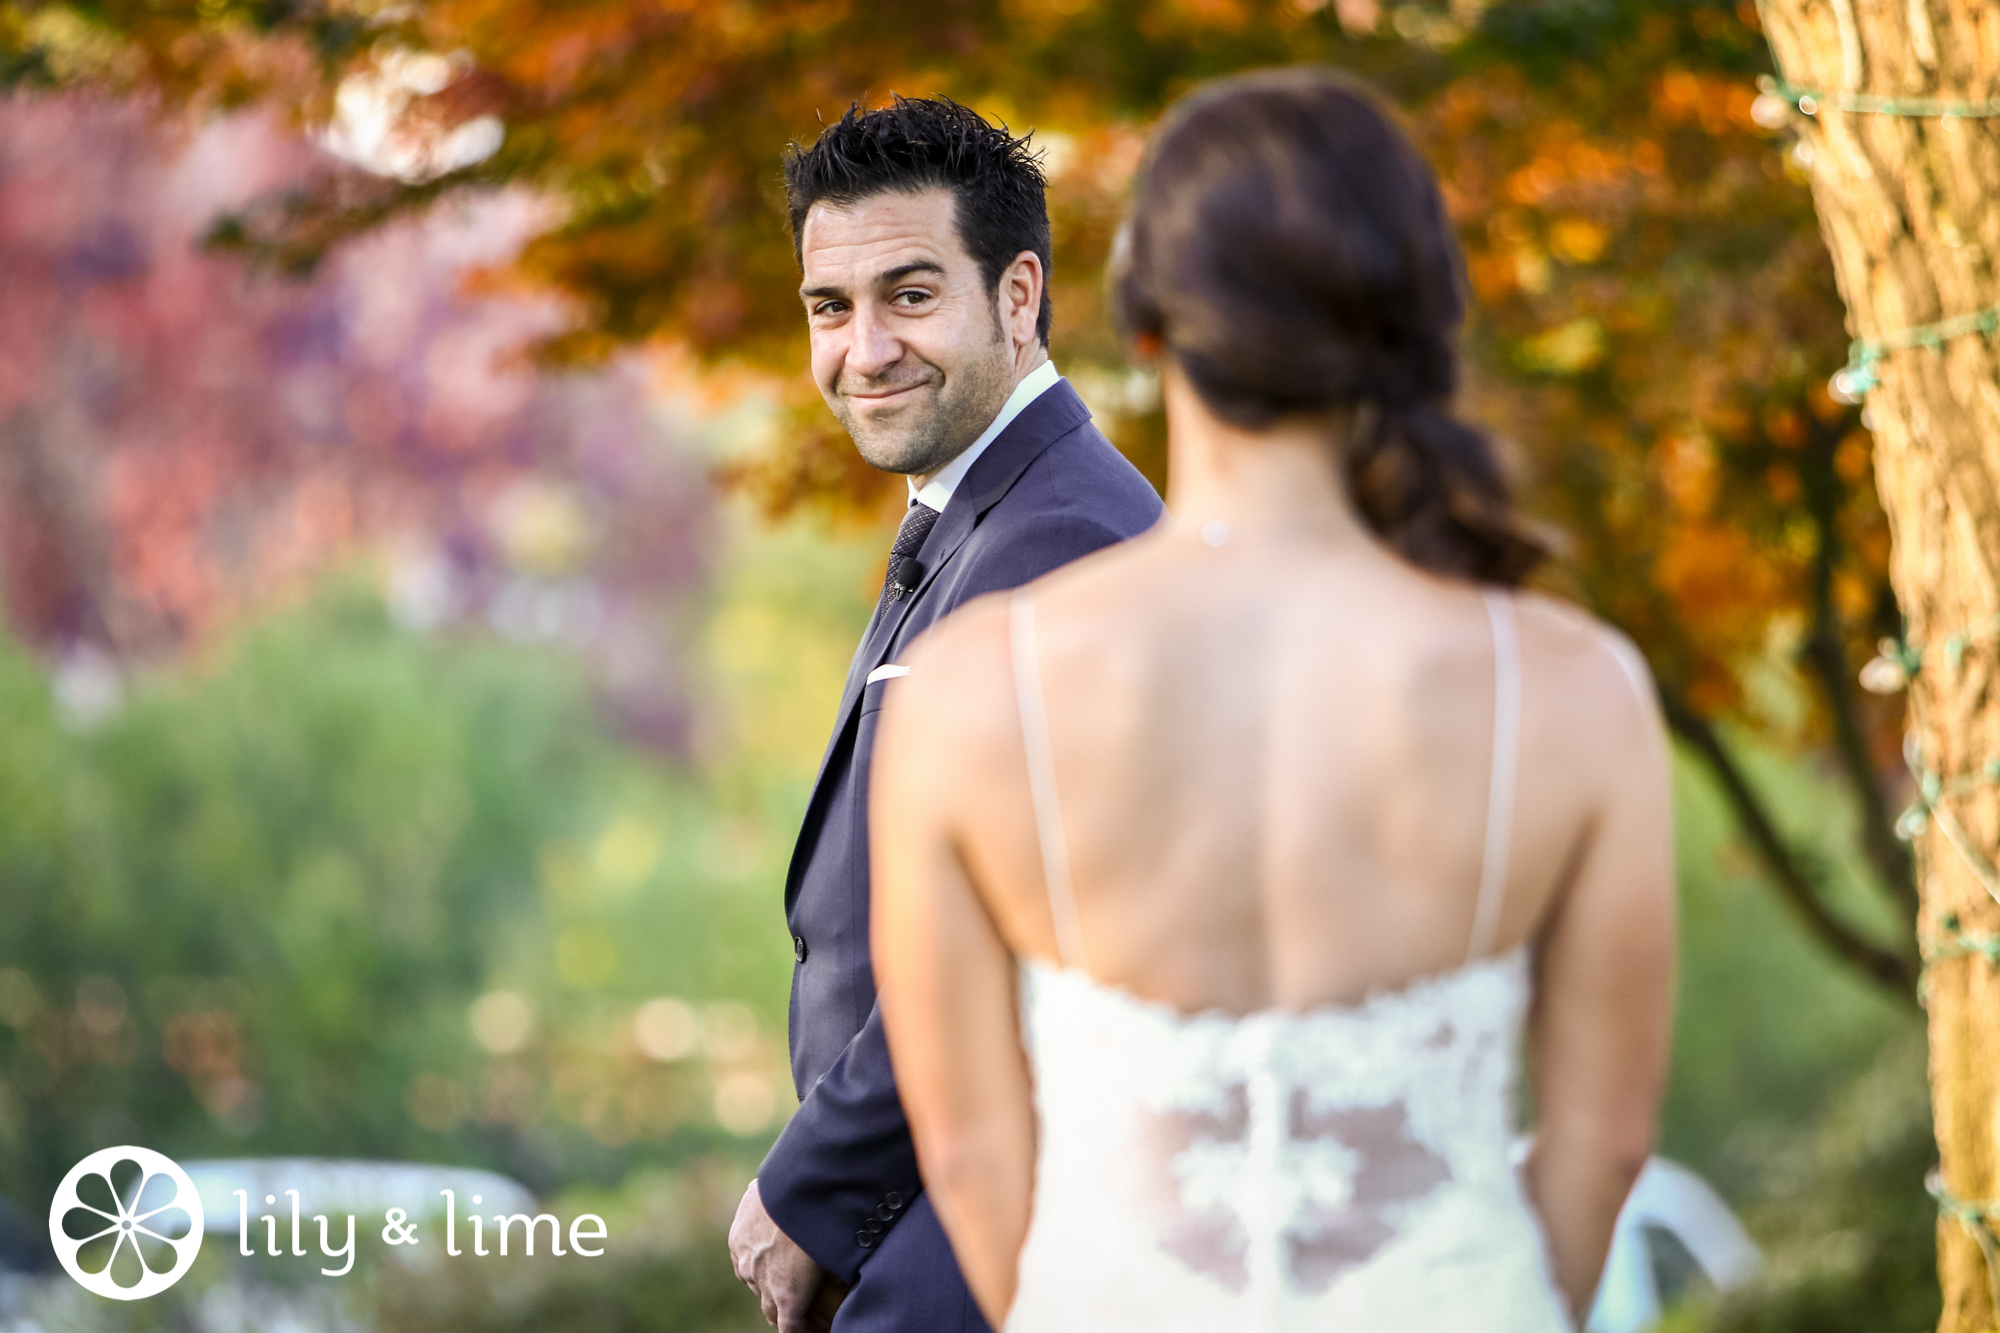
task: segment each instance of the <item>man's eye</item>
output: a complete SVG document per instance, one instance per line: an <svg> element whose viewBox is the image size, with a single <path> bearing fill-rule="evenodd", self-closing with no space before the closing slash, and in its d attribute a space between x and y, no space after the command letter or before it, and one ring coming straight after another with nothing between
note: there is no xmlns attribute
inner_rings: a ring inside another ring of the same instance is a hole
<svg viewBox="0 0 2000 1333"><path fill-rule="evenodd" d="M919 289L909 289L896 293L892 299L892 303L899 303L908 306L919 304L928 299L930 294L926 291Z"/></svg>
<svg viewBox="0 0 2000 1333"><path fill-rule="evenodd" d="M826 301L811 307L810 314L815 317L841 313L845 308L844 303L836 301Z"/></svg>

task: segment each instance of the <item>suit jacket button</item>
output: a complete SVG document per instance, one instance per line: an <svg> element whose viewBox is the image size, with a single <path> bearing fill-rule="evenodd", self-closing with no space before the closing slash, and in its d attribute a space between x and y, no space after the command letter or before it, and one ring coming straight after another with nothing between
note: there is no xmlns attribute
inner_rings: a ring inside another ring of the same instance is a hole
<svg viewBox="0 0 2000 1333"><path fill-rule="evenodd" d="M795 961L802 964L806 960L808 953L808 947L802 936L793 935Z"/></svg>
<svg viewBox="0 0 2000 1333"><path fill-rule="evenodd" d="M875 1237L865 1230L856 1232L855 1243L862 1248L870 1248L875 1242Z"/></svg>
<svg viewBox="0 0 2000 1333"><path fill-rule="evenodd" d="M872 1234L878 1235L883 1232L884 1226L882 1221L872 1217L865 1220L865 1227L868 1232Z"/></svg>
<svg viewBox="0 0 2000 1333"><path fill-rule="evenodd" d="M898 1192L892 1191L885 1195L884 1201L892 1210L900 1210L903 1206L903 1196Z"/></svg>
<svg viewBox="0 0 2000 1333"><path fill-rule="evenodd" d="M878 1206L877 1216L885 1223L893 1219L896 1214L896 1210L886 1203Z"/></svg>

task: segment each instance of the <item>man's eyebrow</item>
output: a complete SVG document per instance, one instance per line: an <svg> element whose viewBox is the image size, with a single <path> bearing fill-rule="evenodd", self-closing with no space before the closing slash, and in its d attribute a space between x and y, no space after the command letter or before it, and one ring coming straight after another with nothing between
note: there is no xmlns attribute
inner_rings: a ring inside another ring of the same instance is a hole
<svg viewBox="0 0 2000 1333"><path fill-rule="evenodd" d="M891 268L880 274L875 280L874 285L879 287L893 284L917 273L945 274L946 270L941 263L931 260L918 260ZM845 288L830 286L802 288L799 294L803 300L826 298L845 299L848 294Z"/></svg>
<svg viewBox="0 0 2000 1333"><path fill-rule="evenodd" d="M890 285L916 273L931 273L942 275L946 272L942 264L929 260L920 260L894 267L882 273L876 281L878 286Z"/></svg>

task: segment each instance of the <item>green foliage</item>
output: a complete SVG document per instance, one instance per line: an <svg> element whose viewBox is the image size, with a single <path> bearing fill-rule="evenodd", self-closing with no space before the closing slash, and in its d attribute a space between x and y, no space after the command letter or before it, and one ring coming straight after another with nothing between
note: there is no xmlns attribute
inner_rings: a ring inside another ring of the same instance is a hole
<svg viewBox="0 0 2000 1333"><path fill-rule="evenodd" d="M1663 1116L1660 1152L1697 1169L1725 1195L1766 1253L1767 1269L1757 1284L1722 1301L1696 1299L1672 1314L1661 1333L1913 1333L1934 1325L1939 1306L1935 1264L1936 1211L1922 1184L1937 1155L1928 1112L1920 1019L1910 1010L1803 938L1756 876L1733 832L1731 815L1693 762L1681 762L1676 791L1683 952L1672 1073ZM1747 748L1744 759L1788 837L1825 863L1842 911L1868 929L1887 929L1887 912L1868 888L1851 817L1831 778L1813 767Z"/></svg>
<svg viewBox="0 0 2000 1333"><path fill-rule="evenodd" d="M497 1282L470 1268L451 1271L445 1279L403 1277L384 1292L372 1326L380 1333L453 1333L473 1327L489 1333L538 1333L551 1329L587 1329L597 1333L753 1333L765 1327L754 1296L732 1275L720 1234L705 1248L631 1260L611 1260L600 1267L547 1258L519 1261Z"/></svg>
<svg viewBox="0 0 2000 1333"><path fill-rule="evenodd" d="M1936 1326L1941 1304L1935 1277L1936 1208L1917 1182L1936 1159L1924 1082L1922 1042L1913 1035L1888 1047L1867 1073L1833 1099L1810 1133L1771 1132L1764 1135L1765 1189L1746 1220L1766 1245L1767 1271L1757 1283L1724 1299L1692 1303L1669 1318L1661 1333L1918 1333Z"/></svg>
<svg viewBox="0 0 2000 1333"><path fill-rule="evenodd" d="M595 708L579 663L476 636L416 636L394 627L365 581L338 582L304 605L254 623L211 658L137 684L122 710L91 729L64 724L42 665L0 640L0 1162L0 1191L36 1215L66 1165L106 1143L141 1142L177 1157L295 1154L460 1162L502 1169L556 1199L555 1211L605 1215L615 1241L602 1261L398 1262L363 1222L356 1273L323 1280L301 1261L240 1260L218 1237L185 1282L157 1300L117 1307L57 1282L29 1312L42 1326L100 1330L187 1327L215 1300L234 1301L263 1323L393 1330L556 1328L715 1333L760 1327L754 1299L732 1277L722 1239L728 1215L788 1100L780 1024L790 961L777 888L852 644L872 605L873 545L839 545L797 528L735 536L700 640L696 756L677 762L621 745ZM479 1009L502 994L529 1031L479 1030ZM641 1033L645 1004L691 1025Z"/></svg>
<svg viewBox="0 0 2000 1333"><path fill-rule="evenodd" d="M205 668L141 683L121 712L92 730L64 726L41 670L12 646L0 645L0 1095L0 1192L36 1207L69 1163L103 1144L139 1140L179 1158L250 1154L386 1157L490 1165L543 1190L559 1181L618 1179L634 1160L675 1160L762 1136L787 1097L776 1030L786 966L774 899L737 890L771 883L791 809L720 806L687 769L620 748L601 727L579 669L560 659L479 640L415 637L391 625L370 588L351 582L250 629ZM636 1006L666 997L689 1030L684 1047L650 1055L635 1042ZM473 998L498 993L507 1023L468 1023Z"/></svg>
<svg viewBox="0 0 2000 1333"><path fill-rule="evenodd" d="M157 1300L119 1307L57 1282L30 1312L44 1327L114 1330L186 1327L213 1300L235 1301L262 1322L416 1332L474 1327L714 1332L760 1327L754 1300L731 1276L722 1237L729 1213L788 1098L779 1024L790 961L777 888L852 644L872 605L873 544L838 544L797 527L735 534L700 642L696 757L678 763L622 746L602 722L576 662L478 637L415 636L393 626L365 581L337 582L305 605L254 623L210 659L139 684L120 712L92 729L64 724L42 665L0 640L0 1147L0 1191L36 1213L66 1165L106 1143L138 1141L178 1157L290 1154L462 1162L499 1168L558 1199L555 1210L605 1215L616 1240L602 1261L399 1262L364 1226L355 1274L322 1280L300 1262L238 1259L230 1245L211 1242L188 1280ZM474 997L510 996L532 1030L476 1032ZM693 1025L640 1037L639 1006L650 1001Z"/></svg>
<svg viewBox="0 0 2000 1333"><path fill-rule="evenodd" d="M1771 1142L1810 1122L1889 1045L1913 1037L1920 1027L1915 1011L1835 960L1800 933L1736 841L1732 815L1696 763L1682 760L1675 791L1682 951L1672 1074L1663 1116L1661 1153L1697 1169L1738 1206L1753 1203L1767 1186L1765 1167ZM1789 836L1828 864L1851 916L1883 930L1880 900L1868 891L1848 808L1831 778L1809 766L1750 750L1749 767ZM1921 1195L1921 1170L1902 1186Z"/></svg>

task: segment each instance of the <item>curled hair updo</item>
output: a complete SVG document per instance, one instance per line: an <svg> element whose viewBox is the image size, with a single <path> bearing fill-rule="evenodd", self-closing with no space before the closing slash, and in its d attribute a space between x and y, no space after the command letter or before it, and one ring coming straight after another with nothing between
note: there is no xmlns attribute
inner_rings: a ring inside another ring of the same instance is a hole
<svg viewBox="0 0 2000 1333"><path fill-rule="evenodd" d="M1111 274L1114 311L1127 338L1160 340L1209 409L1233 425L1260 430L1287 416L1351 409L1352 427L1337 449L1352 501L1368 526L1406 559L1433 572L1516 585L1546 552L1514 511L1508 484L1485 436L1449 415L1458 376L1458 334L1463 315L1460 256L1433 172L1361 86L1329 71L1295 68L1224 79L1189 97L1171 112L1148 148L1132 210Z"/></svg>

